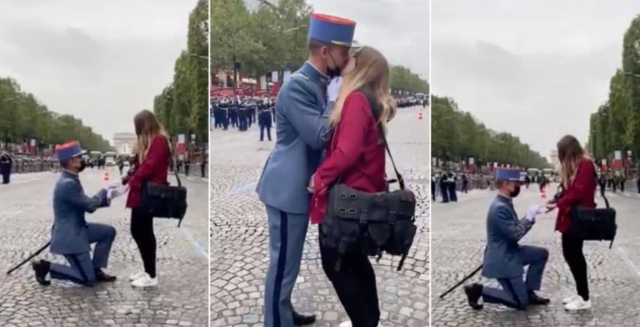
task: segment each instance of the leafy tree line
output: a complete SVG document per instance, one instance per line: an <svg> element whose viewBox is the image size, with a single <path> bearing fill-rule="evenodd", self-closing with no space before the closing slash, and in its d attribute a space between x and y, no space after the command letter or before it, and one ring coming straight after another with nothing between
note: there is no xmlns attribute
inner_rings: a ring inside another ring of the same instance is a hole
<svg viewBox="0 0 640 327"><path fill-rule="evenodd" d="M211 0L211 21L216 23L211 26L210 52L212 73L222 70L233 72L236 81L239 76L258 78L274 71L279 71L279 81L281 81L285 70L293 71L300 67L308 57L309 53L307 45L308 26L313 8L303 0L282 0L269 2L263 1L255 8L247 8L244 0ZM396 90L429 93L428 83L406 67L393 66L391 70L391 89Z"/></svg>
<svg viewBox="0 0 640 327"><path fill-rule="evenodd" d="M444 97L432 96L431 103L431 124L432 152L433 156L441 160L458 162L473 157L477 165L484 165L495 162L502 164L527 168L546 168L550 165L545 158L533 150L526 144L522 143L518 137L506 132L497 132L488 128L469 113L461 111L453 99Z"/></svg>
<svg viewBox="0 0 640 327"><path fill-rule="evenodd" d="M21 144L25 141L30 143L32 138L36 140L37 146L40 150L48 149L50 145L57 145L69 141L76 140L87 150L107 151L112 149L108 141L93 131L91 127L85 126L82 121L71 115L62 115L51 111L44 105L39 102L33 94L23 91L17 81L13 79L0 77L0 138L3 143L12 143Z"/></svg>
<svg viewBox="0 0 640 327"><path fill-rule="evenodd" d="M625 33L623 41L622 58L622 69L618 69L610 81L608 100L599 107L595 113L591 114L590 120L589 139L586 147L598 159L613 159L615 151L622 151L624 157L627 151L632 151L632 158L640 158L640 14L633 21Z"/></svg>
<svg viewBox="0 0 640 327"><path fill-rule="evenodd" d="M154 98L154 112L175 141L178 134L186 134L187 143L191 143L191 134L195 134L197 143L208 142L208 82L209 76L207 60L208 60L209 14L207 0L199 0L196 6L190 14L188 32L187 47L175 61L173 82L164 88L161 93Z"/></svg>

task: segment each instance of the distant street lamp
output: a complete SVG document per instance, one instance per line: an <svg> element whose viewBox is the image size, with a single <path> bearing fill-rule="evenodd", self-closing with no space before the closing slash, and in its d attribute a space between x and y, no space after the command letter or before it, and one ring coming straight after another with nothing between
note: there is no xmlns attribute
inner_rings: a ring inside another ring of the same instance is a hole
<svg viewBox="0 0 640 327"><path fill-rule="evenodd" d="M283 33L287 33L287 34L291 32L296 31L300 29L305 28L308 26L306 25L302 25L300 26L299 26L287 29L283 31Z"/></svg>
<svg viewBox="0 0 640 327"><path fill-rule="evenodd" d="M200 59L207 60L209 59L208 56L205 56L193 54L188 54L188 56L193 57Z"/></svg>
<svg viewBox="0 0 640 327"><path fill-rule="evenodd" d="M274 4L266 0L259 0L259 2L261 2L263 4L275 9L276 7L277 9L277 5Z"/></svg>

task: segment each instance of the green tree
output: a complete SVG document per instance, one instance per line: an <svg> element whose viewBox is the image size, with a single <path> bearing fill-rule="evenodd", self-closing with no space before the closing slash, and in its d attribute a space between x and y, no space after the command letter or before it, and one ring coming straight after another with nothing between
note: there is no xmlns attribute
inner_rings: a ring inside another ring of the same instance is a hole
<svg viewBox="0 0 640 327"><path fill-rule="evenodd" d="M208 137L208 96L207 92L209 75L207 62L209 49L208 41L209 35L209 18L208 1L200 0L189 16L187 47L176 60L174 67L174 73L173 80L169 86L165 87L161 93L154 98L154 112L172 136L179 134L186 134L188 144L190 141L191 134L195 134L198 140L206 141Z"/></svg>
<svg viewBox="0 0 640 327"><path fill-rule="evenodd" d="M390 89L395 90L407 91L413 93L422 93L429 94L429 86L427 82L419 77L419 75L414 73L409 69L405 67L401 66L392 66L390 73Z"/></svg>
<svg viewBox="0 0 640 327"><path fill-rule="evenodd" d="M211 21L217 22L211 27L210 56L211 69L214 73L220 70L233 71L235 81L240 75L256 79L274 71L279 73L279 81L283 80L284 70L294 70L300 67L308 57L309 53L307 43L308 28L313 8L303 0L279 0L276 5L265 1L251 12L242 0L211 0ZM408 91L414 93L429 93L428 83L404 66L392 66L390 73L391 90Z"/></svg>
<svg viewBox="0 0 640 327"><path fill-rule="evenodd" d="M93 132L92 128L85 126L82 121L71 115L61 115L51 111L37 100L35 96L22 90L19 84L13 79L0 77L0 140L4 143L16 143L20 144L25 141L36 140L38 149L43 150L51 146L74 140L79 142L86 149L90 150L105 151L112 150L109 142Z"/></svg>
<svg viewBox="0 0 640 327"><path fill-rule="evenodd" d="M477 163L491 163L508 164L514 166L524 167L546 168L550 165L545 158L531 149L528 145L521 142L519 138L508 133L499 133L489 129L469 113L461 111L453 99L436 96L432 96L431 105L431 124L432 152L433 156L441 160L458 162L473 157Z"/></svg>
<svg viewBox="0 0 640 327"><path fill-rule="evenodd" d="M589 149L597 159L612 159L616 151L622 151L624 157L629 150L635 154L636 158L640 153L640 77L640 20L640 16L635 17L624 35L622 54L622 69L617 71L610 80L609 95L606 103L600 106L596 112L591 115L589 124Z"/></svg>

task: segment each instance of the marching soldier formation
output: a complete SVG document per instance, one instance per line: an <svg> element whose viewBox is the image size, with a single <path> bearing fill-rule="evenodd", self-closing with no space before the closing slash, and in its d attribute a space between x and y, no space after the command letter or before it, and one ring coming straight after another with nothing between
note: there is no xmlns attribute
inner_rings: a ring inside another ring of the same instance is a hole
<svg viewBox="0 0 640 327"><path fill-rule="evenodd" d="M213 128L220 128L227 131L229 127L236 128L240 131L246 131L255 123L259 123L261 128L261 140L263 137L263 130L267 130L267 134L269 141L271 139L270 134L271 123L274 118L273 112L275 104L275 98L269 98L265 97L261 99L257 97L238 96L233 98L225 96L221 97L214 97L211 101L211 110L213 118ZM268 121L261 117L267 117L268 111Z"/></svg>

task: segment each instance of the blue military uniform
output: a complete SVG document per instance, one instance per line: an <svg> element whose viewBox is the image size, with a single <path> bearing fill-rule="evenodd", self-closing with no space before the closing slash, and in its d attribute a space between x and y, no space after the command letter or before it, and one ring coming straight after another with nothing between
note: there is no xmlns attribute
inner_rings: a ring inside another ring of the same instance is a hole
<svg viewBox="0 0 640 327"><path fill-rule="evenodd" d="M304 243L309 222L310 195L307 188L310 179L320 163L321 153L328 138L328 119L331 107L327 106L327 88L330 78L307 62L295 72L279 91L275 107L276 131L277 138L275 146L266 163L256 190L261 201L266 205L269 229L269 247L270 263L266 279L265 294L265 327L293 327L293 310L291 300L292 291L300 269ZM328 44L348 46L352 43L355 26L355 22L323 15L313 14L309 28L309 38Z"/></svg>
<svg viewBox="0 0 640 327"><path fill-rule="evenodd" d="M269 105L268 100L265 99L259 106L258 122L260 129L260 141L264 141L265 130L269 141L271 141L272 114Z"/></svg>
<svg viewBox="0 0 640 327"><path fill-rule="evenodd" d="M96 281L96 271L107 267L111 247L116 235L116 231L112 226L94 223L87 223L85 217L86 212L92 213L99 208L110 206L105 188L92 197L86 196L77 174L64 169L55 185L53 202L54 216L54 222L51 233L51 253L63 255L71 266L54 263L50 264L49 272L52 279L68 280L81 285L92 286ZM60 163L82 154L82 150L77 142L60 146L56 150ZM96 243L92 258L90 244Z"/></svg>
<svg viewBox="0 0 640 327"><path fill-rule="evenodd" d="M484 303L496 303L524 311L530 303L531 297L535 296L543 305L549 300L538 298L534 292L540 289L544 270L548 257L548 249L532 246L522 246L518 244L519 240L530 230L535 221L525 218L519 219L513 205L512 199L498 194L491 205L487 217L487 246L485 251L482 276L497 280L503 289L482 286L482 298ZM521 181L520 171L515 169L497 169L496 174L496 179L506 181ZM523 279L524 271L524 266L529 266L525 279Z"/></svg>
<svg viewBox="0 0 640 327"><path fill-rule="evenodd" d="M12 157L7 153L4 153L0 154L0 174L2 177L2 184L9 184L10 182L10 177L12 169L13 161Z"/></svg>

